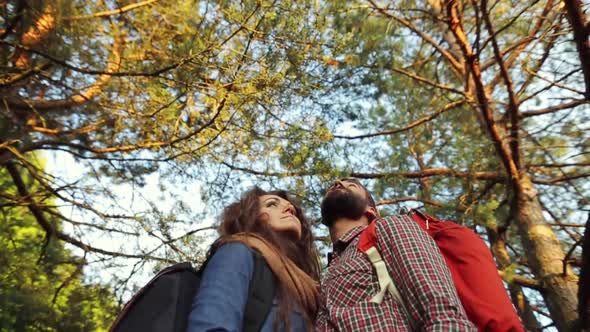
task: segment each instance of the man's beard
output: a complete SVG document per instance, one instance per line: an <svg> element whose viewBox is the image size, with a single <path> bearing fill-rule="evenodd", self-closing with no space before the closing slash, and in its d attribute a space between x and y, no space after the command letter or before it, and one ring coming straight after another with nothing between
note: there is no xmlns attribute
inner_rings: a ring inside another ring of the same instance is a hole
<svg viewBox="0 0 590 332"><path fill-rule="evenodd" d="M321 205L322 224L331 227L336 220L340 218L345 218L355 220L360 219L365 212L368 205L368 199L346 189L338 189L328 193L324 198Z"/></svg>

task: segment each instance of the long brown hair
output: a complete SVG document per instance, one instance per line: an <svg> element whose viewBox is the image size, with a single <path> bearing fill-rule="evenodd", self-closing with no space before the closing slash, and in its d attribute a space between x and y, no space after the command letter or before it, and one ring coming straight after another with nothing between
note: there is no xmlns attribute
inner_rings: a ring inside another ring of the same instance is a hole
<svg viewBox="0 0 590 332"><path fill-rule="evenodd" d="M305 217L299 205L285 190L267 191L255 187L243 194L240 200L225 207L223 212L221 224L218 229L221 237L212 247L212 251L216 249L218 243L225 237L239 233L257 234L279 249L280 253L290 259L302 270L319 283L320 271L320 266L318 254L311 229L311 224ZM265 195L276 195L290 202L295 209L295 214L301 224L301 237L298 241L273 231L266 223L259 221L260 206L259 197ZM293 307L292 299L287 296L289 293L285 286L279 283L278 288L278 299L279 305L278 316L274 323L275 331L279 321L284 322L286 327L290 330L290 314ZM305 320L308 325L312 323L315 315L300 308L303 312ZM302 303L297 298L299 306Z"/></svg>

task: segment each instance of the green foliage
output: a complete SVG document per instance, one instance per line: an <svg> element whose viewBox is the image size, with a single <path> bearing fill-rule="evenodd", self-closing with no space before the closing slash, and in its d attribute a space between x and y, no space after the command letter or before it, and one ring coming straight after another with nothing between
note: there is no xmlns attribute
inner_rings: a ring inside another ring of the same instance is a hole
<svg viewBox="0 0 590 332"><path fill-rule="evenodd" d="M56 331L54 332L106 331L114 318L116 307L115 298L106 286L84 283L82 267L85 263L83 259L72 254L62 243L53 238L46 244L45 234L40 228L26 206L5 206L6 200L1 199L0 215L0 331ZM0 172L0 186L6 194L15 194L7 185L7 172ZM59 225L58 220L50 220L54 224Z"/></svg>
<svg viewBox="0 0 590 332"><path fill-rule="evenodd" d="M438 1L292 0L270 1L159 0L129 10L130 1L29 1L21 15L12 5L0 6L8 21L21 17L17 28L5 36L6 47L0 48L0 65L3 69L1 96L4 102L0 118L0 161L14 160L35 178L25 180L36 189L32 197L49 213L56 193L86 222L67 234L117 235L129 244L126 254L151 253L160 260L185 258L200 259L201 234L179 238L180 231L196 225L204 214L213 216L251 184L288 189L303 199L311 219L318 219L318 204L326 184L336 178L357 173L380 200L403 198L398 203L384 206L384 215L403 207L425 206L430 213L464 223L479 231L512 223L507 232L515 261L524 257L526 245L516 235L510 202L515 196L500 155L483 118L471 71L464 67L476 59L482 70L482 82L503 144L511 144L509 95L495 59L491 38L496 38L517 96L521 173L531 178L545 209L537 215L564 221L579 220L579 213L588 201L588 147L590 143L587 104L535 116L524 116L528 111L564 105L582 97L583 80L562 8L556 3L543 14L548 1L498 1L488 7L496 35L484 27L480 2L454 2L475 57L467 60L449 28L448 8L437 8ZM7 189L3 243L6 253L3 275L15 285L28 285L39 298L31 299L48 322L71 322L66 317L95 314L91 295L101 292L81 282L77 265L62 261L81 262L53 239L43 251L43 235L13 189ZM31 163L37 150L65 151L84 164L85 175L74 179L46 174ZM22 36L50 3L57 25L26 52L30 65L20 69L14 60L21 50ZM199 182L207 199L207 212L194 216L190 203L178 202L169 207L159 202L178 199L172 192L184 182ZM162 177L154 198L148 198L147 178L156 173ZM576 239L576 232L557 230L557 236L566 248ZM75 313L63 308L69 298L89 304ZM19 280L10 268L32 261L40 263L20 267L27 272ZM150 200L146 211L135 211L135 198ZM117 192L133 191L129 210ZM45 105L78 97L79 102L51 107ZM60 283L74 274L73 279L52 299ZM96 88L87 100L79 95L90 87ZM427 170L446 170L441 174L420 176ZM97 323L109 310L98 311ZM114 73L103 73L116 62ZM158 242L158 250L145 237ZM2 188L14 188L7 181Z"/></svg>

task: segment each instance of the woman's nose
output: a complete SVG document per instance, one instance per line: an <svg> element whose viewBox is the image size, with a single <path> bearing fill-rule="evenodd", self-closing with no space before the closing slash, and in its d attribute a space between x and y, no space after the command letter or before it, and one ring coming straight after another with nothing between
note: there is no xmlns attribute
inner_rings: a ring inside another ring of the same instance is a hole
<svg viewBox="0 0 590 332"><path fill-rule="evenodd" d="M283 207L283 212L288 212L293 215L295 214L295 208L290 204L286 204L284 208Z"/></svg>

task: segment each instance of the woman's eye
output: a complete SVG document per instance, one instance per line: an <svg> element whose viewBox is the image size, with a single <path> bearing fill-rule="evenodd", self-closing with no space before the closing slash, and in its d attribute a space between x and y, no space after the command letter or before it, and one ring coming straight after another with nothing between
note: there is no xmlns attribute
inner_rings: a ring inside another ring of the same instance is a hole
<svg viewBox="0 0 590 332"><path fill-rule="evenodd" d="M267 207L277 206L277 202L276 201L272 201L267 203Z"/></svg>

